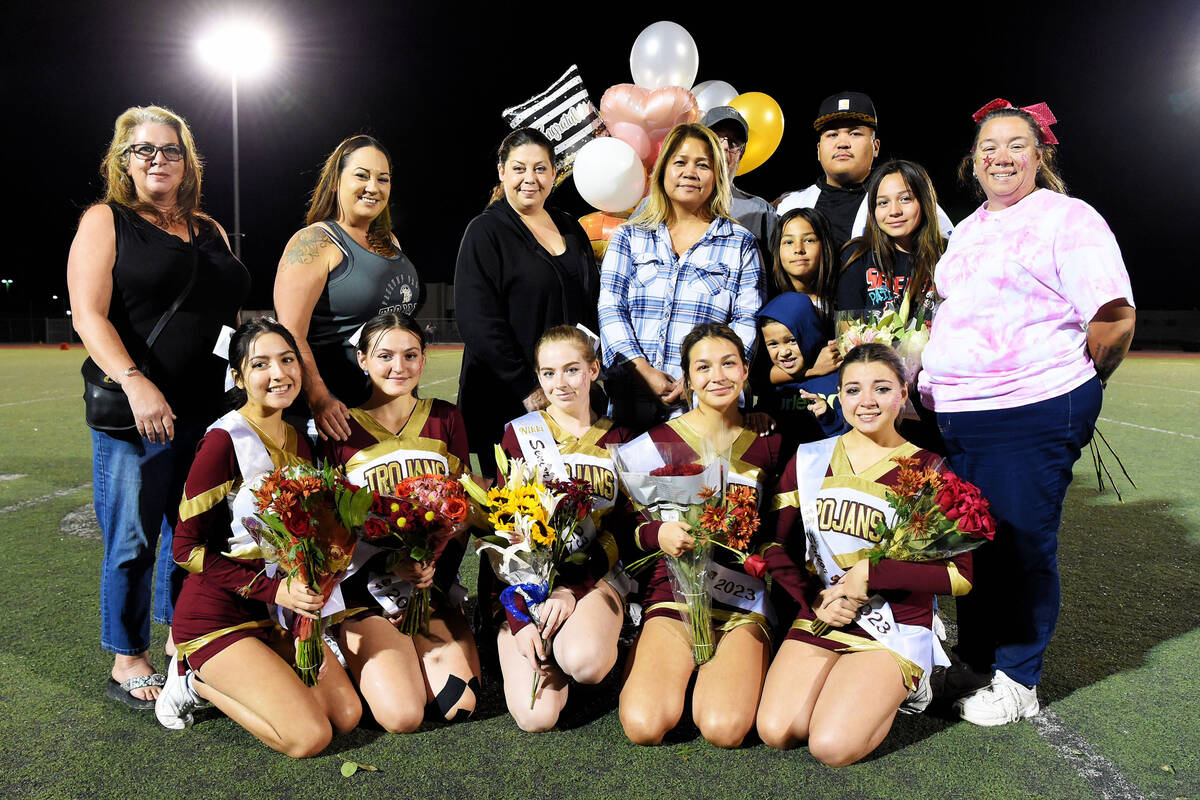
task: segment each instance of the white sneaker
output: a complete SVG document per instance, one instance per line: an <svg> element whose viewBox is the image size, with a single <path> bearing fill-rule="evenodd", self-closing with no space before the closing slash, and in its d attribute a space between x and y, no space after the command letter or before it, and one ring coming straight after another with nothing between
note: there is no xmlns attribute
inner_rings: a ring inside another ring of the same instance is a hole
<svg viewBox="0 0 1200 800"><path fill-rule="evenodd" d="M178 656L173 656L167 670L166 681L155 703L155 716L164 727L174 730L182 730L191 726L193 722L192 711L208 704L201 698L189 687L189 676L192 671L188 669L185 675L180 675L178 669Z"/></svg>
<svg viewBox="0 0 1200 800"><path fill-rule="evenodd" d="M995 726L1007 724L1036 715L1040 709L1035 687L1031 689L1014 681L1001 671L997 670L989 685L955 702L953 707L959 711L962 719L980 726Z"/></svg>

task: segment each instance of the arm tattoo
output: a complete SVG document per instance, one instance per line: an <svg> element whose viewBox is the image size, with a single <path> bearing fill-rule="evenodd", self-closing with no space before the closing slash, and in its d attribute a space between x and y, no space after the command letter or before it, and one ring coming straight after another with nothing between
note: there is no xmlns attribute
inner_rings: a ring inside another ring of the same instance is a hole
<svg viewBox="0 0 1200 800"><path fill-rule="evenodd" d="M329 241L326 235L317 229L310 228L299 232L286 249L282 259L281 267L297 264L311 264L316 260L322 249L329 246Z"/></svg>
<svg viewBox="0 0 1200 800"><path fill-rule="evenodd" d="M1124 358L1129 348L1133 333L1129 331L1122 335L1113 345L1097 344L1093 357L1094 367L1103 384L1106 383Z"/></svg>

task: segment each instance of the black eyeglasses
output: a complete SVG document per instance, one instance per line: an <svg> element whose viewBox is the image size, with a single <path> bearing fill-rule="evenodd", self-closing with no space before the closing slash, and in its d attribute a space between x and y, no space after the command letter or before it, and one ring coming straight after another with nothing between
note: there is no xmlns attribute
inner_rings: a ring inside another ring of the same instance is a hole
<svg viewBox="0 0 1200 800"><path fill-rule="evenodd" d="M178 162L184 158L184 151L182 147L175 144L171 144L160 147L147 143L140 143L129 146L129 152L140 159L146 161L152 161L160 151L168 162Z"/></svg>

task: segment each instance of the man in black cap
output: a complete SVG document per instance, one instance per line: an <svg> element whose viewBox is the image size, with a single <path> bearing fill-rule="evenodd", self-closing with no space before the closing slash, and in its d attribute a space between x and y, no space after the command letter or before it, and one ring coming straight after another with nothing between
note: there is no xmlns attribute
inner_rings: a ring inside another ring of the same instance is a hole
<svg viewBox="0 0 1200 800"><path fill-rule="evenodd" d="M842 92L825 98L820 105L813 128L818 132L818 160L824 172L824 179L803 190L784 194L777 203L779 216L795 208L815 207L830 220L838 250L849 240L863 234L867 220L865 184L881 145L876 135L878 125L875 107L869 96L859 92ZM939 206L939 221L943 234L949 235L954 226Z"/></svg>
<svg viewBox="0 0 1200 800"><path fill-rule="evenodd" d="M709 109L700 122L711 129L720 141L727 166L732 198L730 213L736 221L755 235L762 258L764 275L769 274L771 262L771 244L778 222L778 217L773 207L766 200L743 191L732 182L737 173L749 136L748 124L740 113L732 106L719 106Z"/></svg>
<svg viewBox="0 0 1200 800"><path fill-rule="evenodd" d="M736 174L747 143L749 134L748 125L743 116L731 106L720 106L709 109L700 122L712 130L720 142L727 168L732 199L730 214L735 221L752 232L756 238L762 261L764 275L768 275L772 265L771 242L778 224L778 216L770 203L759 197L746 193L733 184L733 178ZM641 212L646 201L642 200L630 217Z"/></svg>

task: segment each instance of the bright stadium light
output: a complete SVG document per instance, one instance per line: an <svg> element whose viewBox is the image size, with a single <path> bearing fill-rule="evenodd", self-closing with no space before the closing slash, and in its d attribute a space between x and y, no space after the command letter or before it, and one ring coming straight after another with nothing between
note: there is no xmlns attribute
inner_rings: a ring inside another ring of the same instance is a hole
<svg viewBox="0 0 1200 800"><path fill-rule="evenodd" d="M276 50L274 38L265 26L248 20L231 20L218 25L198 41L197 48L202 61L215 70L228 74L231 82L233 150L233 189L234 213L232 241L235 255L241 259L239 138L238 131L238 79L260 75L274 62Z"/></svg>
<svg viewBox="0 0 1200 800"><path fill-rule="evenodd" d="M209 66L237 77L252 77L262 73L274 62L275 48L275 39L264 26L248 20L237 20L226 22L214 28L198 42L198 49L201 57Z"/></svg>

